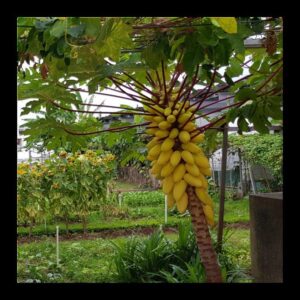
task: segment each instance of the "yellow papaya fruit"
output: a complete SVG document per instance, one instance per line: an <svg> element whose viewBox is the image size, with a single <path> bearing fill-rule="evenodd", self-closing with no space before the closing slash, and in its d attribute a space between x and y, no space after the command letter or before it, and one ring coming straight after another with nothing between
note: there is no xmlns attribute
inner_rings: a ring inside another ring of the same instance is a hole
<svg viewBox="0 0 300 300"><path fill-rule="evenodd" d="M187 183L188 184L195 187L201 187L202 185L202 183L199 177L192 176L191 174L187 173L183 176L184 179Z"/></svg>
<svg viewBox="0 0 300 300"><path fill-rule="evenodd" d="M157 123L159 123L165 120L166 119L162 116L157 116L153 117L153 120Z"/></svg>
<svg viewBox="0 0 300 300"><path fill-rule="evenodd" d="M146 121L150 121L154 120L153 116L152 116L147 115L143 116Z"/></svg>
<svg viewBox="0 0 300 300"><path fill-rule="evenodd" d="M203 135L205 134L200 134L196 136L194 136L191 140L192 142L196 143L200 142L199 143L204 141L205 136Z"/></svg>
<svg viewBox="0 0 300 300"><path fill-rule="evenodd" d="M178 114L178 110L173 110L172 114L175 116L179 115Z"/></svg>
<svg viewBox="0 0 300 300"><path fill-rule="evenodd" d="M157 130L156 128L148 128L150 129L146 129L145 132L146 133L150 135L155 135L155 134Z"/></svg>
<svg viewBox="0 0 300 300"><path fill-rule="evenodd" d="M186 211L188 204L188 195L185 191L184 193L180 199L176 201L176 205L179 212L180 213L184 213Z"/></svg>
<svg viewBox="0 0 300 300"><path fill-rule="evenodd" d="M170 123L166 121L163 121L159 123L158 127L163 130L165 130L171 127L171 124Z"/></svg>
<svg viewBox="0 0 300 300"><path fill-rule="evenodd" d="M207 176L211 176L212 174L211 168L199 168L200 172L204 175Z"/></svg>
<svg viewBox="0 0 300 300"><path fill-rule="evenodd" d="M169 135L169 131L165 130L160 130L154 129L155 131L155 133L154 133L156 137L163 138L167 137Z"/></svg>
<svg viewBox="0 0 300 300"><path fill-rule="evenodd" d="M189 142L190 140L190 134L186 131L181 131L179 134L179 139L183 144L184 142L184 144Z"/></svg>
<svg viewBox="0 0 300 300"><path fill-rule="evenodd" d="M162 142L158 139L160 138L155 137L145 146L149 149L148 150L152 148L154 146Z"/></svg>
<svg viewBox="0 0 300 300"><path fill-rule="evenodd" d="M207 222L210 226L214 226L214 215L212 207L208 205L203 205L203 209Z"/></svg>
<svg viewBox="0 0 300 300"><path fill-rule="evenodd" d="M185 165L181 163L182 164L176 165L178 166L174 169L173 176L173 181L175 182L179 182L183 177L186 172Z"/></svg>
<svg viewBox="0 0 300 300"><path fill-rule="evenodd" d="M176 201L176 202L182 197L185 192L187 187L187 183L183 180L180 180L180 181L174 184L173 193L174 198Z"/></svg>
<svg viewBox="0 0 300 300"><path fill-rule="evenodd" d="M174 151L170 159L170 163L175 167L178 165L181 160L181 152L177 150L175 151Z"/></svg>
<svg viewBox="0 0 300 300"><path fill-rule="evenodd" d="M163 166L158 164L157 161L152 167L150 170L150 171L152 175L156 175L160 174L161 170Z"/></svg>
<svg viewBox="0 0 300 300"><path fill-rule="evenodd" d="M160 174L163 178L167 177L173 172L174 168L170 163L170 162L165 165L163 167Z"/></svg>
<svg viewBox="0 0 300 300"><path fill-rule="evenodd" d="M199 167L203 169L208 168L210 168L209 160L204 155L200 154L195 154L193 157L195 162Z"/></svg>
<svg viewBox="0 0 300 300"><path fill-rule="evenodd" d="M172 150L168 150L170 151L165 151L161 152L157 160L157 163L160 165L165 165L169 160L173 152Z"/></svg>
<svg viewBox="0 0 300 300"><path fill-rule="evenodd" d="M172 190L174 185L173 176L171 175L167 177L163 180L162 189L164 193L165 194L169 194Z"/></svg>
<svg viewBox="0 0 300 300"><path fill-rule="evenodd" d="M167 196L167 205L170 210L174 205L175 203L175 200L172 193L169 193Z"/></svg>
<svg viewBox="0 0 300 300"><path fill-rule="evenodd" d="M156 144L158 145L153 146L148 153L149 155L154 157L158 157L161 151L161 144Z"/></svg>
<svg viewBox="0 0 300 300"><path fill-rule="evenodd" d="M190 142L186 144L182 144L182 147L183 149L195 154L198 153L200 153L201 149L195 144L191 142Z"/></svg>
<svg viewBox="0 0 300 300"><path fill-rule="evenodd" d="M173 147L175 143L174 139L168 138L167 137L161 145L161 151L168 151L173 148Z"/></svg>
<svg viewBox="0 0 300 300"><path fill-rule="evenodd" d="M183 123L185 122L191 117L192 113L190 112L186 112L182 114L178 117L178 121L179 123ZM182 112L184 111L183 109Z"/></svg>
<svg viewBox="0 0 300 300"><path fill-rule="evenodd" d="M195 192L197 196L198 199L206 205L208 205L212 207L214 207L213 201L210 196L209 196L207 192L203 187L198 187L200 188L195 188Z"/></svg>
<svg viewBox="0 0 300 300"><path fill-rule="evenodd" d="M179 130L176 128L174 128L170 131L169 138L174 139L178 136Z"/></svg>
<svg viewBox="0 0 300 300"><path fill-rule="evenodd" d="M194 164L194 158L193 156L189 151L185 150L181 152L181 156L184 161L189 164Z"/></svg>
<svg viewBox="0 0 300 300"><path fill-rule="evenodd" d="M164 113L165 116L167 116L171 115L172 111L170 107L166 107L168 108L165 108Z"/></svg>
<svg viewBox="0 0 300 300"><path fill-rule="evenodd" d="M153 161L157 159L157 157L153 156L152 156L148 154L146 158L150 161Z"/></svg>
<svg viewBox="0 0 300 300"><path fill-rule="evenodd" d="M195 130L196 127L195 126L192 122L188 122L183 128L184 131L188 131L189 132Z"/></svg>
<svg viewBox="0 0 300 300"><path fill-rule="evenodd" d="M200 176L201 173L200 172L199 168L194 164L190 165L192 164L185 164L185 169L186 167L187 172L193 176L197 177Z"/></svg>
<svg viewBox="0 0 300 300"><path fill-rule="evenodd" d="M200 169L199 168L200 173L199 176L201 180L202 184L202 188L205 189L209 188L208 187L208 183L207 180L203 174L202 174Z"/></svg>
<svg viewBox="0 0 300 300"><path fill-rule="evenodd" d="M176 117L174 115L170 115L167 117L167 121L172 124L173 123L176 121Z"/></svg>

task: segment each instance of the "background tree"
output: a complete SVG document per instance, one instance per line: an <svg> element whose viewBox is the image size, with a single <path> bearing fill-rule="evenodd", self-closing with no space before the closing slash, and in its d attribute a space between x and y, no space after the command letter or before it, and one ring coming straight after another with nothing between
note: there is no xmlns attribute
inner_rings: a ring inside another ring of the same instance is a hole
<svg viewBox="0 0 300 300"><path fill-rule="evenodd" d="M86 136L108 132L112 134L136 127L147 127L146 134L155 134L155 124L149 125L155 116L170 116L169 110L165 111L169 106L172 113L179 108L175 116L188 115L181 123L176 118L172 126L191 129L188 134L193 139L205 132L209 141L214 139L214 130L230 121L237 120L240 131L248 131L248 122L252 122L256 131L267 133L271 118L281 119L282 67L282 18L181 17L155 18L64 18L18 18L18 36L19 78L18 99L36 98L36 100L27 105L28 112L35 107L47 107L52 106L76 113L86 113L81 102L74 92L84 92L105 95L104 89L114 90L119 96L114 97L139 103L143 110L131 108L126 109L133 115L143 115L144 120L137 124L114 127L104 130L99 123L88 120L67 125L52 118L44 118L29 133L33 135L43 128L49 128L53 131L51 147L56 147L58 139L63 138L71 142L73 150L86 144ZM208 282L221 282L221 276L215 253L212 246L207 224L207 205L200 202L193 186L185 186L197 240ZM209 113L205 114L201 113L205 99L227 88L235 94L227 99L234 99L234 104L227 104L223 98L223 106L214 112L223 112L218 118L211 118ZM266 51L261 52L245 50L244 39L257 34L265 36ZM210 122L206 126L196 127L194 122L199 118L204 118ZM244 66L249 68L250 74L234 80L243 73ZM27 70L22 67L25 61L33 66ZM187 138L179 138L184 145ZM196 99L195 104L190 103L191 98ZM109 106L94 104L100 108ZM196 84L201 84L204 88L199 88ZM211 173L202 170L207 176ZM110 113L123 114L119 111Z"/></svg>

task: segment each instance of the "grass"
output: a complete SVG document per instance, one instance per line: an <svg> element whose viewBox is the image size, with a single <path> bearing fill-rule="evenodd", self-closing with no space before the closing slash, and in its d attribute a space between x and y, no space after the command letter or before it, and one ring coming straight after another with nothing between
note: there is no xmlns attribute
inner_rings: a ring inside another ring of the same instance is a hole
<svg viewBox="0 0 300 300"><path fill-rule="evenodd" d="M105 220L97 213L91 214L87 228L91 232L95 232L110 229L121 229L143 227L149 227L161 224L164 224L164 205L132 207L127 206L129 216L125 218L111 217ZM224 220L226 223L247 222L249 221L249 200L245 198L241 200L227 200L225 203L225 211ZM189 219L189 216L181 217L173 214L169 211L168 220L168 226L176 225L183 219ZM62 223L47 225L47 234L55 234L57 224L60 228L61 233L65 233L65 224ZM44 224L34 226L32 233L34 235L42 235L46 234ZM74 223L69 225L70 232L81 232L83 231L81 223ZM18 234L21 236L29 234L29 228L22 227L18 227ZM218 216L218 211L219 207L218 203L215 203L215 219L217 222Z"/></svg>
<svg viewBox="0 0 300 300"><path fill-rule="evenodd" d="M120 181L116 181L116 184L115 189L126 190L138 189L140 188L138 184L131 183Z"/></svg>
<svg viewBox="0 0 300 300"><path fill-rule="evenodd" d="M115 267L112 262L114 255L114 249L109 239L101 239L73 241L64 241L60 243L60 267L56 267L56 253L55 242L49 238L41 242L35 242L28 244L22 244L18 245L18 261L17 266L18 282L66 282L115 282ZM250 265L250 245L249 230L245 230L229 229L230 236L227 241L232 250L232 256L236 263L241 266L249 269ZM118 244L125 243L130 237L119 237L110 240ZM177 239L178 234L166 234L167 238L173 241ZM139 236L138 239L144 239L144 236Z"/></svg>

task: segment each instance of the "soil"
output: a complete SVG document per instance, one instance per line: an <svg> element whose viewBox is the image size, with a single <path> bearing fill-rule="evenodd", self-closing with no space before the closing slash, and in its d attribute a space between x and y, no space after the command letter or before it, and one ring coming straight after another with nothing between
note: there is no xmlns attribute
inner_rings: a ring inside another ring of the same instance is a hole
<svg viewBox="0 0 300 300"><path fill-rule="evenodd" d="M140 235L149 235L153 233L158 227L145 227L147 228L127 229L113 229L105 230L98 232L88 233L84 235L83 233L71 233L68 235L64 234L59 237L60 241L77 240L90 240L98 238L115 238L123 236ZM46 236L34 236L30 237L26 236L22 236L17 239L18 244L36 242L41 241L46 239ZM176 227L166 227L163 229L164 233L177 233L178 231ZM53 240L55 240L55 236L52 236Z"/></svg>
<svg viewBox="0 0 300 300"><path fill-rule="evenodd" d="M65 234L60 235L60 241L77 240L90 240L98 238L115 238L123 236L144 235L150 235L157 229L156 225L155 227L150 227L130 229L112 229L104 230L97 232L86 233L85 235L82 233L70 233L69 235ZM36 242L44 240L48 237L44 235L45 236L34 236L30 237L26 236L22 236L17 239L18 244ZM240 222L236 223L224 224L226 228L241 229L249 229L250 227L249 222ZM164 233L177 233L178 231L177 227L170 227L172 226L163 228ZM51 236L55 241L55 236Z"/></svg>

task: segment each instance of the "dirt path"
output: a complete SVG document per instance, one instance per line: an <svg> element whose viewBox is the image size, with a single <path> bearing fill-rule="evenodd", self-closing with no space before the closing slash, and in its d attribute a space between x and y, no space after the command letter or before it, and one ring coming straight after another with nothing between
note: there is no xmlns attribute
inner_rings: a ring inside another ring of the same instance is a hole
<svg viewBox="0 0 300 300"><path fill-rule="evenodd" d="M144 227L146 228L128 229L114 229L104 230L99 232L87 233L85 236L81 233L75 233L67 235L65 234L60 236L60 241L77 240L89 240L99 238L116 238L121 236L142 235L149 235L153 233L158 227ZM50 237L42 236L33 236L29 238L28 236L23 236L18 238L18 243L20 244L25 243L29 243L42 241ZM176 227L165 227L163 229L164 233L177 233L178 231ZM51 237L55 240L54 236Z"/></svg>
<svg viewBox="0 0 300 300"><path fill-rule="evenodd" d="M81 233L72 233L68 235L64 234L60 236L60 241L77 240L89 240L99 238L114 238L123 236L140 235L150 235L157 229L156 225L155 227L150 227L130 229L113 229L103 230L98 232L88 233L85 236ZM55 236L33 236L29 238L28 236L22 236L17 239L19 244L25 243L29 243L42 241L50 237L55 241ZM225 228L240 229L249 229L249 222L241 222L237 223L225 224ZM178 233L177 227L168 226L162 230L166 233Z"/></svg>

